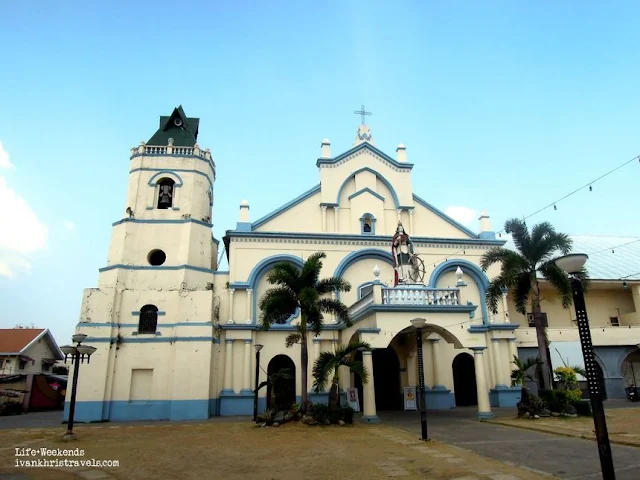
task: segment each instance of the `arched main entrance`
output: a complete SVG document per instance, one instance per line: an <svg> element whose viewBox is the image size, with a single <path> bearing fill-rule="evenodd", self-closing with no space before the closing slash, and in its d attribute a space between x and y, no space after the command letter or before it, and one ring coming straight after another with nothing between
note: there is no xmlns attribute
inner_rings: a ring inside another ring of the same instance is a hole
<svg viewBox="0 0 640 480"><path fill-rule="evenodd" d="M452 363L454 386L454 390L456 406L474 406L478 404L477 399L477 392L474 360L473 356L467 353L459 353L454 359Z"/></svg>
<svg viewBox="0 0 640 480"><path fill-rule="evenodd" d="M381 411L388 410L400 410L402 407L402 394L401 385L400 362L397 354L393 348L389 347L373 350L372 354L376 409ZM355 375L354 382L354 388L358 389L361 411L363 407L363 391L362 382L359 376ZM356 360L362 361L362 355L360 351L356 355Z"/></svg>
<svg viewBox="0 0 640 480"><path fill-rule="evenodd" d="M296 384L295 373L295 365L292 359L286 355L280 354L272 358L268 365L267 372L269 379L273 381L273 385L267 385L267 408L287 409L296 402L295 388ZM288 378L284 378L282 374L286 372Z"/></svg>

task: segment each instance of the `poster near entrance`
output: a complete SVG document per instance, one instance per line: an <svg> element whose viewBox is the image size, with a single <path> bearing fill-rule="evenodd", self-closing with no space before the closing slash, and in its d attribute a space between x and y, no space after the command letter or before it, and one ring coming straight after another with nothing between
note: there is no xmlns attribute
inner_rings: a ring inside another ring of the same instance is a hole
<svg viewBox="0 0 640 480"><path fill-rule="evenodd" d="M408 386L404 388L404 410L417 410L416 397L416 386Z"/></svg>
<svg viewBox="0 0 640 480"><path fill-rule="evenodd" d="M346 390L346 396L348 405L356 412L360 412L359 405L358 391L357 388L349 388L347 389Z"/></svg>

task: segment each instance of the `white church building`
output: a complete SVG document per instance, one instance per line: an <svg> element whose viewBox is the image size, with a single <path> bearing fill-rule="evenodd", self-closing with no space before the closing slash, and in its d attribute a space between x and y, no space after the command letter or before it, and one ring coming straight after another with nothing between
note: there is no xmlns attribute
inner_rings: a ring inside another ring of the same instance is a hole
<svg viewBox="0 0 640 480"><path fill-rule="evenodd" d="M89 335L85 342L98 348L90 363L81 367L75 418L79 422L111 420L202 419L219 415L250 415L253 411L255 345L262 345L260 382L270 373L286 366L294 372L287 391L292 403L301 399L300 346L285 347L285 337L294 331L298 316L294 311L288 320L265 331L260 328L259 300L268 287L266 276L275 263L286 260L300 266L311 253L326 252L322 277L344 277L354 288L339 297L349 308L353 326L347 327L336 318L326 318L323 333L310 339L309 372L319 353L356 339L370 343L372 349L361 354L371 374L365 385L351 375L340 375L341 389L358 388L365 421L378 421L378 410L402 409L404 387L417 385L416 335L411 320L422 319L426 321L423 350L428 409L446 409L477 404L478 418L491 418L493 406L514 406L519 398L519 387L511 387L512 356L535 354L535 335L524 317L515 313L506 292L498 315L489 313L484 297L493 270L485 274L478 265L483 252L506 243L492 231L488 215L481 214L478 233L467 229L413 192L411 164L402 143L392 157L377 148L368 125L360 124L352 148L334 156L328 139L321 142L317 184L271 213L251 222L249 201L240 203L238 224L220 240L213 237L212 226L216 166L210 151L197 145L199 119L187 117L181 107L161 118L158 130L148 141L131 150L128 191L122 218L114 223L107 265L99 270L98 287L85 289L77 332ZM606 325L601 336L594 334L594 345L610 350L611 368L600 361L603 373L619 396L623 394L620 358L636 355L640 320L640 277L612 296L611 302L625 304L627 317L620 316L617 327ZM391 242L400 222L425 267L415 270L419 277L395 283ZM569 321L564 338L577 340L577 328ZM229 271L218 271L218 257L223 254L228 258ZM267 389L262 389L259 398L259 411L268 407ZM326 401L327 392L310 395L313 401ZM549 313L550 337L554 342L553 315ZM607 279L613 289L620 289L618 280ZM68 417L69 389L65 413Z"/></svg>

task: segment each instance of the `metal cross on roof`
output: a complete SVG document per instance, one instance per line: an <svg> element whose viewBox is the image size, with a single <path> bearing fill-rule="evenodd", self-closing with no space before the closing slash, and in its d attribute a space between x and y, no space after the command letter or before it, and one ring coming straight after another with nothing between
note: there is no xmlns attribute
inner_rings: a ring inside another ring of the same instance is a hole
<svg viewBox="0 0 640 480"><path fill-rule="evenodd" d="M361 107L361 110L358 111L354 111L354 114L357 114L361 115L362 119L362 125L365 125L365 116L370 115L372 115L372 113L365 110L365 106L363 104Z"/></svg>

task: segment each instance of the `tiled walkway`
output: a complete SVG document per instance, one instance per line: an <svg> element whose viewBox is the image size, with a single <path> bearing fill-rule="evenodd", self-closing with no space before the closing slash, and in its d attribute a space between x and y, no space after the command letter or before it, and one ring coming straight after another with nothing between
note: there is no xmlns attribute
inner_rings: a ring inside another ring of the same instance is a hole
<svg viewBox="0 0 640 480"><path fill-rule="evenodd" d="M575 479L596 480L601 477L597 446L594 441L563 437L550 434L486 423L473 420L473 409L457 409L443 412L429 412L428 417L429 436L434 439L472 451L483 456L496 459L508 464L553 475L566 479ZM613 456L617 480L635 480L639 479L640 463L640 448L612 445ZM418 412L377 412L383 423L395 426L419 435L420 431L420 421Z"/></svg>

